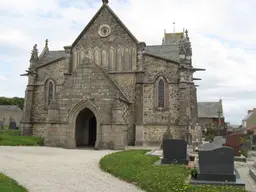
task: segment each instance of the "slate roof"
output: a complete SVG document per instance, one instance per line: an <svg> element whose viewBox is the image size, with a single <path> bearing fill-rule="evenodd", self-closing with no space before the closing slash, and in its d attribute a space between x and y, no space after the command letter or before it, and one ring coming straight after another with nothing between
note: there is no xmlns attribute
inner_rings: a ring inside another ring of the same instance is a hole
<svg viewBox="0 0 256 192"><path fill-rule="evenodd" d="M198 117L201 118L218 118L218 112L220 108L222 112L222 114L219 116L222 118L224 118L223 114L223 109L221 104L219 103L221 102L198 102Z"/></svg>
<svg viewBox="0 0 256 192"><path fill-rule="evenodd" d="M248 113L244 119L241 120L243 121L247 121L251 116L254 112L255 111L250 111L252 112Z"/></svg>
<svg viewBox="0 0 256 192"><path fill-rule="evenodd" d="M5 110L16 110L21 111L21 110L18 105L0 105L0 109Z"/></svg>
<svg viewBox="0 0 256 192"><path fill-rule="evenodd" d="M178 45L152 45L150 46L146 46L145 51L145 53L147 53L160 57L164 58L178 62L179 62L179 49Z"/></svg>
<svg viewBox="0 0 256 192"><path fill-rule="evenodd" d="M64 50L61 50L57 51L49 51L45 52L44 56L41 58L40 63L40 64L44 64L52 62L58 59L64 58L65 56L65 52Z"/></svg>

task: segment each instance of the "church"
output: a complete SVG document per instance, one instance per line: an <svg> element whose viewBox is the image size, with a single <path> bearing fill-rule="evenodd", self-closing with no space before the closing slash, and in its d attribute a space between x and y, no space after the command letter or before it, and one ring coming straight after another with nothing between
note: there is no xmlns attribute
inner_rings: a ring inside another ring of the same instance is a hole
<svg viewBox="0 0 256 192"><path fill-rule="evenodd" d="M110 7L107 0L102 0L102 5L87 25L70 46L64 46L63 50L54 51L49 49L48 40L46 40L44 49L39 55L37 45L34 45L31 55L29 68L23 76L28 76L28 82L25 93L25 100L23 114L20 126L21 135L31 135L44 137L46 146L69 148L75 148L83 146L89 146L98 149L123 149L127 146L160 145L164 132L169 128L173 138L185 138L198 121L197 108L197 89L194 80L201 80L193 77L194 72L202 70L192 67L192 49L187 30L177 33L165 33L161 44L149 46L137 39L118 17Z"/></svg>

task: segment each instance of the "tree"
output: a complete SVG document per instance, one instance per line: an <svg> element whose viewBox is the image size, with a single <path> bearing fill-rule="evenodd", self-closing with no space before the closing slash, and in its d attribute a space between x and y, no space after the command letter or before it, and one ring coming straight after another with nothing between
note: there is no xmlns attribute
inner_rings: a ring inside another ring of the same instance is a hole
<svg viewBox="0 0 256 192"><path fill-rule="evenodd" d="M10 98L4 97L0 97L0 105L18 105L22 110L23 108L24 102L24 98L16 97Z"/></svg>

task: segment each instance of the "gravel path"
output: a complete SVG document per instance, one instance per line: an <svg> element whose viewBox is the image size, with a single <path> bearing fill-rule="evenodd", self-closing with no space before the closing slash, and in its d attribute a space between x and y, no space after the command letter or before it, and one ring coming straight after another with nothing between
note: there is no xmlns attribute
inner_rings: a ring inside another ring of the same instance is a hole
<svg viewBox="0 0 256 192"><path fill-rule="evenodd" d="M0 172L1 172L16 180L31 192L110 192L143 192L131 184L126 183L108 174L101 171L98 164L100 159L105 155L114 151L98 151L86 149L81 149L71 150L58 148L38 147L4 147L0 146Z"/></svg>

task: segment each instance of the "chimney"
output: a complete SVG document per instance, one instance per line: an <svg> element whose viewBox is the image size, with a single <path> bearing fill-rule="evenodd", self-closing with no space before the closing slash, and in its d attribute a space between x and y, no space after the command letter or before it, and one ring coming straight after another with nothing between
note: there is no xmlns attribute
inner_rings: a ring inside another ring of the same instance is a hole
<svg viewBox="0 0 256 192"><path fill-rule="evenodd" d="M252 112L254 110L248 110L248 114Z"/></svg>

